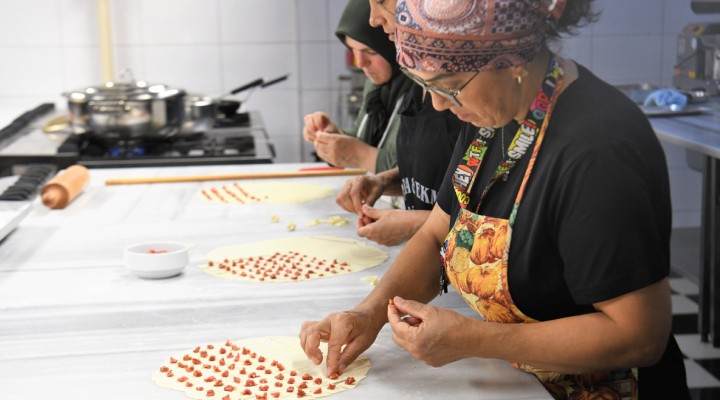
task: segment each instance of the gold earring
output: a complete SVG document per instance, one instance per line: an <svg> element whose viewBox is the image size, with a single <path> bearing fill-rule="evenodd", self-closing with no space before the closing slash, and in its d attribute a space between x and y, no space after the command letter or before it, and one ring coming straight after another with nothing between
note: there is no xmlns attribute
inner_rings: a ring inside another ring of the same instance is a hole
<svg viewBox="0 0 720 400"><path fill-rule="evenodd" d="M522 76L520 75L519 74L516 78L517 82L519 85L522 84Z"/></svg>

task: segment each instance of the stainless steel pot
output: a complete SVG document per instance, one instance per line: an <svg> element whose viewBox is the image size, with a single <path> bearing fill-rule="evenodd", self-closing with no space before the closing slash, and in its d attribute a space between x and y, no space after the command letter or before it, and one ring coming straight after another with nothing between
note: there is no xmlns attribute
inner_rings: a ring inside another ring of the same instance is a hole
<svg viewBox="0 0 720 400"><path fill-rule="evenodd" d="M184 114L184 119L181 132L189 134L199 132L205 132L213 127L216 118L217 110L215 101L212 97L198 94L191 94L185 97Z"/></svg>
<svg viewBox="0 0 720 400"><path fill-rule="evenodd" d="M213 127L218 118L232 118L240 108L243 102L236 100L227 100L225 97L264 85L264 79L258 78L232 90L224 95L216 99L209 96L197 94L192 94L185 97L185 119L181 130L185 133L189 133L204 132Z"/></svg>
<svg viewBox="0 0 720 400"><path fill-rule="evenodd" d="M218 120L230 118L236 115L242 104L240 100L229 100L224 98L241 92L259 87L266 87L283 81L287 79L288 75L285 75L267 82L261 78L256 79L234 89L222 96L216 99L206 95L198 94L190 94L185 96L184 107L184 118L181 130L183 134L189 134L205 132L212 128ZM245 101L250 98L248 95Z"/></svg>
<svg viewBox="0 0 720 400"><path fill-rule="evenodd" d="M89 134L114 139L132 139L144 137L168 137L182 134L181 127L184 119L185 107L185 92L180 89L172 88L159 84L151 85L141 81L131 83L117 83L109 82L102 86L91 87L63 94L68 100L68 121L72 132L79 134Z"/></svg>

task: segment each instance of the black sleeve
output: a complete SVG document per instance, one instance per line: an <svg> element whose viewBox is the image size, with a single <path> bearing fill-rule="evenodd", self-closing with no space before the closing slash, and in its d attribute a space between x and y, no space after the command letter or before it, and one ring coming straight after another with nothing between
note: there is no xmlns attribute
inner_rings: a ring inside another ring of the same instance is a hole
<svg viewBox="0 0 720 400"><path fill-rule="evenodd" d="M564 275L571 294L578 304L588 304L610 299L657 282L669 273L669 256L668 245L671 224L668 183L664 157L658 144L649 141L641 143L619 139L611 142L605 142L591 150L579 155L559 179L558 191L552 202L556 207L553 213L559 249L565 266Z"/></svg>

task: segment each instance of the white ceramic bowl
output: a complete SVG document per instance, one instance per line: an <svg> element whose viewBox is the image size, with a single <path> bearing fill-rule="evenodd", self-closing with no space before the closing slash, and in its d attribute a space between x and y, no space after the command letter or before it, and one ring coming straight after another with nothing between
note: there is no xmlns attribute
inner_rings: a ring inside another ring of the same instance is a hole
<svg viewBox="0 0 720 400"><path fill-rule="evenodd" d="M189 263L189 253L190 245L177 242L149 242L131 245L125 248L124 253L124 259L125 267L139 277L153 279L168 278L180 274Z"/></svg>

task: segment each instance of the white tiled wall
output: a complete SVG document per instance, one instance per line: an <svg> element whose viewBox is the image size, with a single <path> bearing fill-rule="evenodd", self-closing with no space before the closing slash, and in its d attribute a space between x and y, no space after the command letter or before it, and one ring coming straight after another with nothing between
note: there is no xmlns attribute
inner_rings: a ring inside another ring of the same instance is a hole
<svg viewBox="0 0 720 400"><path fill-rule="evenodd" d="M295 162L309 159L309 151L300 138L302 114L323 109L335 116L343 87L337 76L345 73L343 48L334 36L334 28L346 1L339 0L110 0L116 79L122 69L132 69L135 78L177 86L191 92L217 96L258 77L271 78L290 72L290 80L255 92L246 107L262 111L279 154L279 161ZM47 100L63 104L61 92L102 82L96 0L0 0L0 81L0 108L15 107L22 111ZM667 85L671 83L677 35L686 23L720 20L720 16L697 16L692 13L689 0L595 0L602 14L599 22L583 29L578 36L564 42L561 52L593 70L596 74L614 84L646 82ZM685 166L682 149L666 146L672 178L676 226L699 226L700 191L698 174Z"/></svg>

